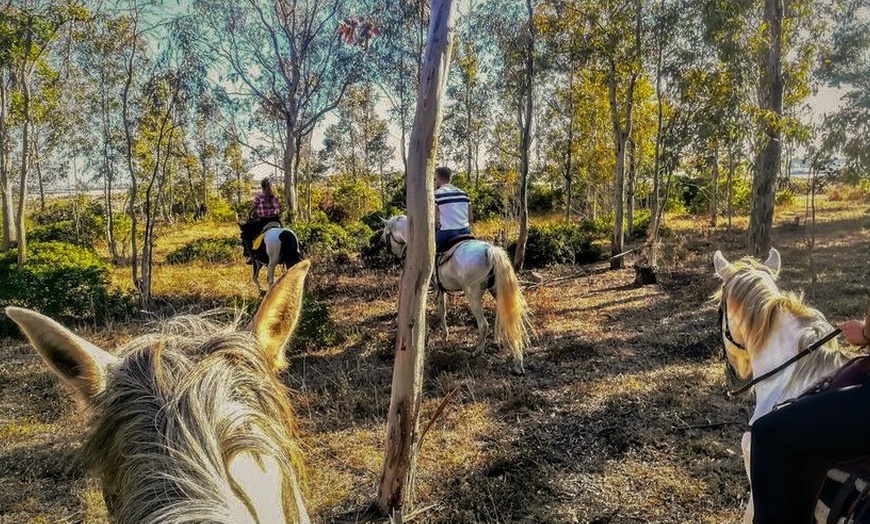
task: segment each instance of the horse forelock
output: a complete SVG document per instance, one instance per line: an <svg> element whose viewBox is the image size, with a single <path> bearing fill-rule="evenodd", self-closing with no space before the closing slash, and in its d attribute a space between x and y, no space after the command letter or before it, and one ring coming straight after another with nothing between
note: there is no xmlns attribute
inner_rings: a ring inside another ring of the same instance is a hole
<svg viewBox="0 0 870 524"><path fill-rule="evenodd" d="M720 293L726 300L730 314L734 315L731 321L731 326L740 325L745 345L751 349L763 348L767 340L774 332L777 316L781 313L787 313L796 318L801 326L801 340L805 337L810 338L827 324L823 315L817 310L806 305L801 294L780 290L776 283L776 276L771 269L751 258L747 257L734 263L734 270L725 281Z"/></svg>
<svg viewBox="0 0 870 524"><path fill-rule="evenodd" d="M295 469L299 464L299 451L292 439L296 428L286 389L269 367L250 333L236 331L235 326L221 327L196 316L174 319L161 333L138 338L121 350L122 361L109 375L105 391L96 398L92 410L92 433L85 446L85 461L101 476L106 501L114 520L128 522L237 521L239 508L253 507L248 494L253 488L239 485L245 479L232 479L228 465L238 455L266 456L277 463L285 491L295 484ZM289 491L284 492L284 515L296 515L298 508Z"/></svg>

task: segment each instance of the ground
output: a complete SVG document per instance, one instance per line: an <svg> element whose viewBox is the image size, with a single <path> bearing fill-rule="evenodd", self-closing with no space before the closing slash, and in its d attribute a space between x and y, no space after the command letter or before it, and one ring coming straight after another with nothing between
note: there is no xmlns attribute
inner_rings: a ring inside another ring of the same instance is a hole
<svg viewBox="0 0 870 524"><path fill-rule="evenodd" d="M533 344L526 354L526 376L511 376L509 355L492 344L482 358L469 356L477 333L463 297L449 297L450 341L432 331L427 349L422 420L425 425L447 392L459 385L459 393L425 437L420 453L413 505L419 522L738 522L748 489L740 452L740 436L752 399L726 399L714 303L710 298L719 286L710 262L716 248L733 260L745 254L745 218L735 219L733 228L705 226L706 219L669 217L672 234L664 240L658 286L632 288L633 270L608 271L606 263L539 270L540 282L527 273L521 275L535 330ZM306 492L311 514L317 522L348 521L374 497L383 454L384 429L389 400L398 271L365 270L353 263L338 266L316 261L307 286L327 306L343 341L333 347L291 349L287 380L298 415L306 464ZM19 340L0 340L0 522L102 522L106 517L99 486L76 461L86 417L40 363L33 350ZM822 201L812 254L801 203L778 212L772 240L783 256L782 288L805 290L807 301L833 321L862 316L868 303L870 224L866 203ZM155 292L174 311L252 302L257 298L246 267L238 261L225 265L157 266ZM140 322L103 327L81 326L82 335L108 348L146 330ZM158 260L193 234L166 232L158 242ZM233 235L232 226L209 226L211 234ZM113 276L123 286L125 269Z"/></svg>

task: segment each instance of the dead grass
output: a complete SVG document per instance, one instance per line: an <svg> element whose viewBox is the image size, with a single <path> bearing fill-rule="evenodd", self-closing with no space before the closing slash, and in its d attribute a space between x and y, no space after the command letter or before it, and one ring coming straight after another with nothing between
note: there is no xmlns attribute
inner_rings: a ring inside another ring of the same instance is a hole
<svg viewBox="0 0 870 524"><path fill-rule="evenodd" d="M738 445L750 399L727 400L718 354L715 307L708 299L717 286L709 260L717 248L734 260L744 253L746 218L734 218L733 229L700 227L697 217L671 217L667 223L674 233L662 244L661 287L632 288L633 270L607 271L605 263L581 268L555 267L542 272L544 284L525 290L537 335L526 357L527 375L518 379L509 375L509 355L492 345L481 359L468 356L475 337L474 322L462 297L450 297L448 318L452 338L446 342L433 333L428 346L422 417L424 424L450 389L460 383L460 393L428 433L419 458L414 505L426 508L420 522L738 522L748 489ZM353 265L329 267L315 267L308 285L317 298L329 304L334 322L346 337L340 345L292 355L287 378L299 417L307 466L307 499L316 522L342 521L366 505L374 495L382 460L383 430L389 399L398 272L365 271ZM31 349L18 341L4 340L0 352L0 522L102 522L106 519L99 488L74 461L84 427L75 405L46 372ZM812 282L804 221L793 221L804 209L802 201L777 213L773 242L783 253L782 286L806 291L808 301L836 320L862 315L867 303L870 224L864 204L820 199L814 258L818 281ZM235 226L196 225L182 233L165 231L158 240L155 294L174 308L201 308L257 298L244 264L167 266L161 263L169 251L200 235L227 236ZM86 336L108 347L145 329L138 323L94 332L86 329ZM127 267L115 273L117 283L129 280Z"/></svg>

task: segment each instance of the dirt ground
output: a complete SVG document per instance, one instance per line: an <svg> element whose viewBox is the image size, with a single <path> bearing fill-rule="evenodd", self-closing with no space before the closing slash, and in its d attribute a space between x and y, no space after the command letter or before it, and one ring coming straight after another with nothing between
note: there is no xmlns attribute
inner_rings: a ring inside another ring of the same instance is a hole
<svg viewBox="0 0 870 524"><path fill-rule="evenodd" d="M669 223L674 232L663 243L659 286L632 288L633 270L608 271L606 263L541 270L536 284L528 273L521 275L535 330L533 344L526 354L526 376L511 376L508 355L491 343L484 357L469 356L477 332L463 296L449 297L450 340L444 341L433 330L428 343L422 421L427 421L448 391L459 384L459 394L427 435L421 449L413 504L418 522L680 522L738 522L747 493L739 440L752 398L726 399L713 295L718 285L710 263L717 248L732 260L744 255L745 219L735 221L733 231L699 225L707 220L673 218ZM344 340L337 346L291 352L287 378L299 418L306 461L306 493L311 513L317 522L347 522L374 497L383 454L384 427L389 401L398 270L376 271L350 266L313 266L309 283L312 294L329 306L331 317ZM0 522L103 522L106 517L99 486L76 461L86 417L43 367L32 349L19 340L0 340ZM812 257L807 246L801 203L778 213L772 238L783 257L782 288L805 290L808 303L822 310L831 321L863 316L870 296L870 217L865 203L822 202ZM184 303L220 304L219 297L207 297L210 280L231 280L225 299L254 296L244 266L236 263L207 274L208 268L168 269ZM144 330L139 324L82 329L83 335L108 348Z"/></svg>

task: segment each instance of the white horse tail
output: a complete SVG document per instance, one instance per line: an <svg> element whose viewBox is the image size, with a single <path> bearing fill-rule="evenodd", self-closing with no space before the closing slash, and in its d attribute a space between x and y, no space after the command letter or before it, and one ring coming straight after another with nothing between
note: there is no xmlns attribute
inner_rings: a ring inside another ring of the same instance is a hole
<svg viewBox="0 0 870 524"><path fill-rule="evenodd" d="M529 324L527 316L526 304L521 292L519 283L511 263L505 250L496 246L491 246L488 251L493 266L495 278L495 294L497 309L495 332L499 342L508 346L514 358L514 371L523 374L523 350L529 343Z"/></svg>

